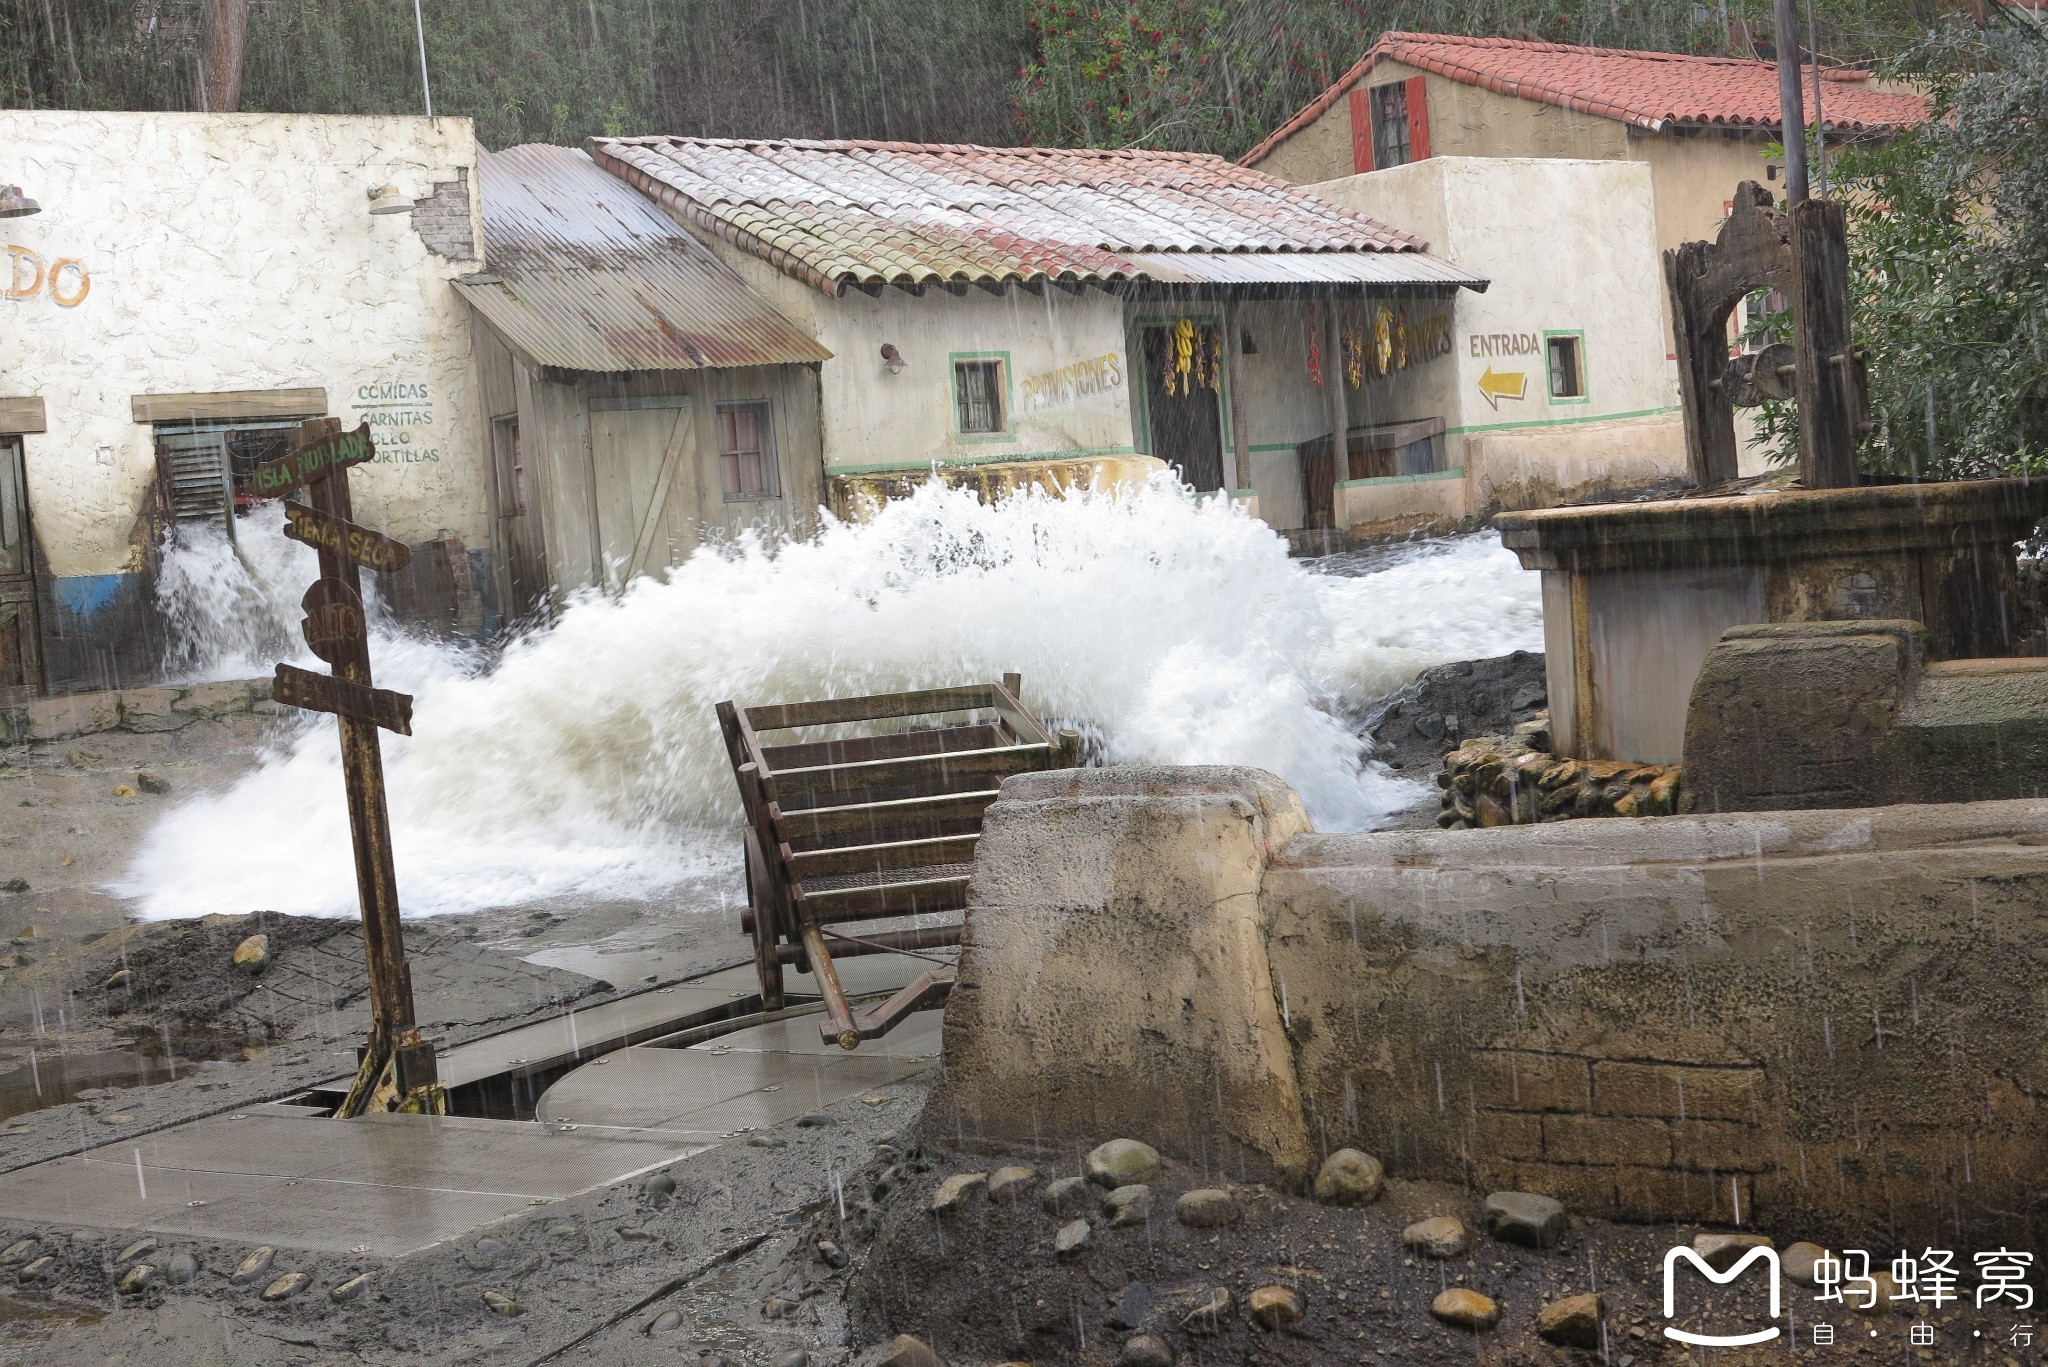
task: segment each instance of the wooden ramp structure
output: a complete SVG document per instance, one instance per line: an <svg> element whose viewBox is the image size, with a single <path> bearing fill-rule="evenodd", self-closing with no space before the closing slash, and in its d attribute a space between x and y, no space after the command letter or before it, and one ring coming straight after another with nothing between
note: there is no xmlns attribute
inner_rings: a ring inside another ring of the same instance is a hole
<svg viewBox="0 0 2048 1367"><path fill-rule="evenodd" d="M1008 673L997 683L757 707L718 703L717 712L743 802L748 903L741 924L753 939L764 1010L783 1006L783 967L815 975L827 1012L820 1034L848 1050L885 1034L911 1012L944 1001L956 969L944 960L872 1010L855 1013L838 979L833 957L923 951L957 945L981 819L1005 776L1079 766L1079 735L1070 729L1054 737L1020 703L1021 676ZM763 732L825 732L830 738L763 744Z"/></svg>

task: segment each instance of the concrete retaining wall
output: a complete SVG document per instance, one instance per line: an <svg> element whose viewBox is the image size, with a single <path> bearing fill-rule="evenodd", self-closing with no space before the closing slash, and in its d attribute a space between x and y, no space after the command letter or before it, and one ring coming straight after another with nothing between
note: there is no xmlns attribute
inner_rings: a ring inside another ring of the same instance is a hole
<svg viewBox="0 0 2048 1367"><path fill-rule="evenodd" d="M1344 1144L1376 1152L1395 1175L1551 1193L1581 1212L1634 1220L1720 1221L1833 1238L2037 1239L2048 1064L2041 1045L2048 976L2048 800L1596 822L1464 832L1321 835L1305 831L1285 786L1255 770L1107 770L1013 780L988 815L960 991L947 1017L946 1072L933 1123L1000 1148L1026 1148L1059 1135L1135 1134L1188 1157L1290 1176Z"/></svg>

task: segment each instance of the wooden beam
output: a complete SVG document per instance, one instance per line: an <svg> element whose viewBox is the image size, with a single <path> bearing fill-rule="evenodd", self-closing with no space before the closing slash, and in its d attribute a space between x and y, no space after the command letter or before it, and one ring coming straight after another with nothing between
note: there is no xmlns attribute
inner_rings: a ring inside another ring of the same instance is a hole
<svg viewBox="0 0 2048 1367"><path fill-rule="evenodd" d="M15 435L47 432L47 425L44 401L39 395L16 397L0 397L0 434Z"/></svg>
<svg viewBox="0 0 2048 1367"><path fill-rule="evenodd" d="M1252 482L1249 445L1249 422L1243 378L1239 305L1235 297L1225 300L1223 323L1225 334L1225 380L1230 396L1231 441L1234 455L1235 482L1230 492L1247 491L1253 487Z"/></svg>
<svg viewBox="0 0 2048 1367"><path fill-rule="evenodd" d="M132 421L142 424L181 420L302 418L326 415L328 404L325 388L303 388L192 393L137 394L131 397Z"/></svg>
<svg viewBox="0 0 2048 1367"><path fill-rule="evenodd" d="M1794 306L1800 458L1803 485L1810 489L1854 487L1858 482L1856 455L1862 421L1861 364L1850 338L1845 210L1838 201L1807 199L1790 210L1790 235L1795 287Z"/></svg>

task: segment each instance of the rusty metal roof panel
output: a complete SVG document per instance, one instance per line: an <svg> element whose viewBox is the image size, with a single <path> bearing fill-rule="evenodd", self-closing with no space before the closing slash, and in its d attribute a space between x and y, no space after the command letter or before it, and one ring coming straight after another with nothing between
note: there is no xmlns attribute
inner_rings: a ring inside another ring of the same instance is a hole
<svg viewBox="0 0 2048 1367"><path fill-rule="evenodd" d="M742 140L656 137L591 140L595 162L666 205L684 221L721 235L832 294L854 285L1027 281L1050 278L1105 283L1148 279L1146 260L1218 257L1214 266L1173 270L1159 279L1237 282L1224 258L1273 255L1372 258L1423 255L1423 244L1404 233L1265 174L1202 154L1123 149L1016 148L858 141ZM1411 280L1457 269L1440 262L1434 266L1300 265L1303 283ZM1276 278L1292 267L1243 266L1252 282Z"/></svg>
<svg viewBox="0 0 2048 1367"><path fill-rule="evenodd" d="M515 347L539 364L602 372L720 368L823 361L831 355L645 197L601 170L581 150L533 144L479 156L487 270L455 282L464 297Z"/></svg>

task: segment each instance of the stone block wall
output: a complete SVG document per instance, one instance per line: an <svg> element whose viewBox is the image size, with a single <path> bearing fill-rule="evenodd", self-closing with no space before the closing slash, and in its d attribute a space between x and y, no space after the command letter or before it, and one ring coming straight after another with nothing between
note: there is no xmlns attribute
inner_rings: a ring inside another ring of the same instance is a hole
<svg viewBox="0 0 2048 1367"><path fill-rule="evenodd" d="M1187 1160L1286 1176L1341 1146L1374 1152L1395 1176L1549 1193L1584 1214L1651 1222L1700 1220L1819 1240L2032 1240L2048 1235L2048 1113L2048 800L1582 822L1465 831L1301 834L1283 786L1257 771L1148 769L1012 779L988 818L932 1124L996 1150L1041 1147L1064 1135L1143 1134Z"/></svg>

